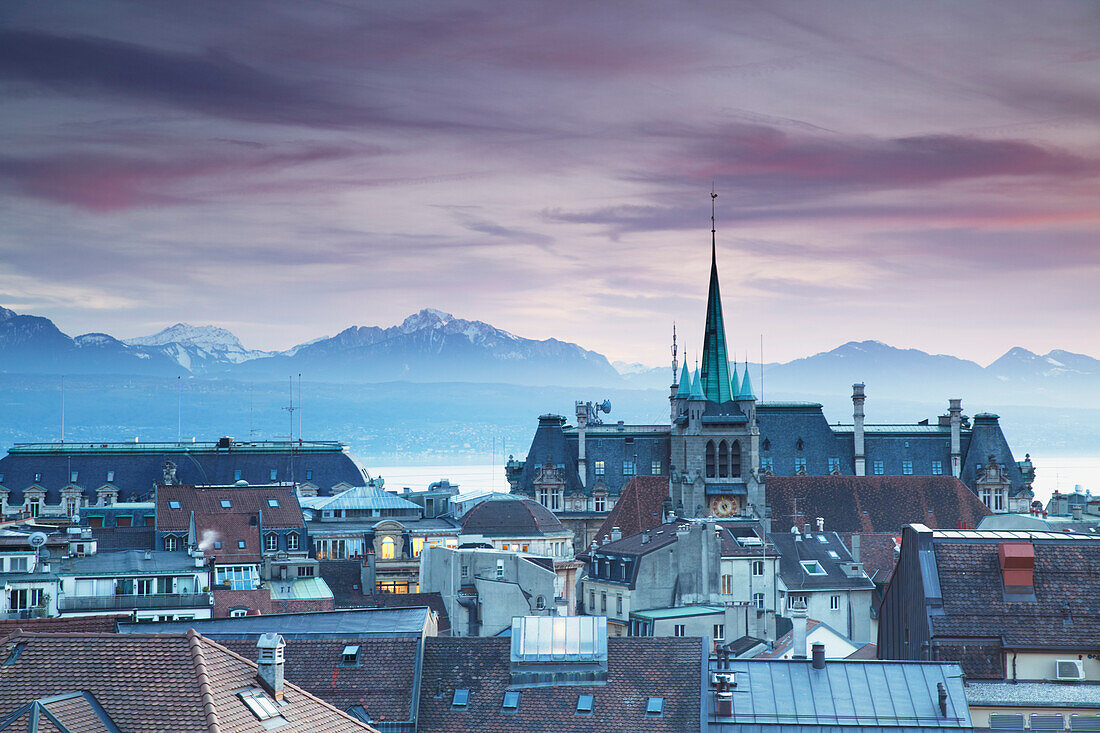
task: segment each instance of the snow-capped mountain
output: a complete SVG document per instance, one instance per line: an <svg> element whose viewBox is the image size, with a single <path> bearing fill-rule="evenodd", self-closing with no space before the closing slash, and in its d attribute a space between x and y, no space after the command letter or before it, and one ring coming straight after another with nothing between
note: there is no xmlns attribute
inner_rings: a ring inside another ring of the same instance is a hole
<svg viewBox="0 0 1100 733"><path fill-rule="evenodd" d="M177 323L153 335L128 339L123 342L130 346L145 347L156 347L183 367L194 373L224 370L228 365L237 364L254 359L270 356L277 352L246 349L232 332L222 328L208 325L197 326L184 323Z"/></svg>
<svg viewBox="0 0 1100 733"><path fill-rule="evenodd" d="M1095 376L1100 375L1100 361L1091 357L1062 350L1053 350L1042 356L1021 347L1014 347L985 369L1002 381L1021 380L1034 380L1046 378Z"/></svg>

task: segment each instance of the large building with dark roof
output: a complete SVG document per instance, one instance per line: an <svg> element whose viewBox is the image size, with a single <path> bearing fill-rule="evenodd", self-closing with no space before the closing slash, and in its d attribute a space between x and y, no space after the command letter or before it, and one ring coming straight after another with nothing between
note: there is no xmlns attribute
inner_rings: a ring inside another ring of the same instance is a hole
<svg viewBox="0 0 1100 733"><path fill-rule="evenodd" d="M1030 488L1034 473L1029 458L1017 463L994 414L963 415L961 399L951 399L943 416L913 424L875 424L865 421L865 384L853 384L852 424L829 423L819 402L766 402L757 400L747 370L729 360L718 281L714 242L701 363L692 374L686 362L678 369L674 334L669 423L648 425L604 424L598 417L608 406L577 402L575 426L558 414L541 415L525 461L510 459L505 471L513 491L537 500L557 513L608 512L620 497L625 486L636 477L659 477L665 480L672 510L683 516L766 516L765 487L773 476L897 476L958 478L994 512L1028 511L1033 495Z"/></svg>
<svg viewBox="0 0 1100 733"><path fill-rule="evenodd" d="M34 514L72 516L83 507L149 499L157 483L208 485L298 483L301 495L327 495L365 484L363 472L350 457L341 443L320 441L236 441L229 437L213 442L33 443L13 445L0 461L0 506L4 513L28 512Z"/></svg>

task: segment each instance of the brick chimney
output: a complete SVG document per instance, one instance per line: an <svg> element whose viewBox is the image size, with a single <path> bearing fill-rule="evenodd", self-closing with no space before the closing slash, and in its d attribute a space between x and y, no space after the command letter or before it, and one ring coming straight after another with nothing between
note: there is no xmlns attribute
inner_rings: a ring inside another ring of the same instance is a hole
<svg viewBox="0 0 1100 733"><path fill-rule="evenodd" d="M281 635L274 633L266 633L261 635L257 643L258 655L258 676L264 688L278 701L283 700L284 674L284 654L285 642Z"/></svg>
<svg viewBox="0 0 1100 733"><path fill-rule="evenodd" d="M1034 549L1031 543L1002 542L998 546L998 553L1005 594L1029 594L1034 592L1033 574L1034 566Z"/></svg>

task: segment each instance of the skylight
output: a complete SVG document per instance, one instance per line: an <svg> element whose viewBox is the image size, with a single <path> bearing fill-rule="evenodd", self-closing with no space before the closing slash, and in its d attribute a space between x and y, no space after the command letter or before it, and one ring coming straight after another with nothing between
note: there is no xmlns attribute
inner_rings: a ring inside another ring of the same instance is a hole
<svg viewBox="0 0 1100 733"><path fill-rule="evenodd" d="M469 689L456 689L453 696L452 707L455 708L465 709L467 707L469 700Z"/></svg>
<svg viewBox="0 0 1100 733"><path fill-rule="evenodd" d="M279 711L275 703L271 700L259 690L251 690L239 693L240 698L255 716L260 720L268 720L279 715Z"/></svg>
<svg viewBox="0 0 1100 733"><path fill-rule="evenodd" d="M647 706L645 714L648 717L660 717L663 713L663 698L657 697L650 697L648 700Z"/></svg>
<svg viewBox="0 0 1100 733"><path fill-rule="evenodd" d="M270 498L269 497L268 502L269 507L271 507L275 508L279 507L279 503L278 499L274 498Z"/></svg>
<svg viewBox="0 0 1100 733"><path fill-rule="evenodd" d="M221 508L227 509L232 507L231 501L227 499L221 499L220 504Z"/></svg>
<svg viewBox="0 0 1100 733"><path fill-rule="evenodd" d="M592 713L594 701L594 695L579 695L576 707L576 714L581 714L586 715Z"/></svg>
<svg viewBox="0 0 1100 733"><path fill-rule="evenodd" d="M238 548L241 549L245 549L246 544L244 540L239 540L238 543Z"/></svg>
<svg viewBox="0 0 1100 733"><path fill-rule="evenodd" d="M176 500L170 500L168 503L170 509L181 509L181 502Z"/></svg>
<svg viewBox="0 0 1100 733"><path fill-rule="evenodd" d="M520 701L520 691L506 691L503 700L502 709L506 711L513 711L517 709Z"/></svg>
<svg viewBox="0 0 1100 733"><path fill-rule="evenodd" d="M803 569L808 575L815 576L827 575L827 571L816 561L801 561L801 565Z"/></svg>
<svg viewBox="0 0 1100 733"><path fill-rule="evenodd" d="M828 550L828 554L830 558L835 559L839 559L839 556L837 552L833 550Z"/></svg>
<svg viewBox="0 0 1100 733"><path fill-rule="evenodd" d="M825 535L817 535L817 538L820 543L824 544L828 544L829 540L828 539Z"/></svg>

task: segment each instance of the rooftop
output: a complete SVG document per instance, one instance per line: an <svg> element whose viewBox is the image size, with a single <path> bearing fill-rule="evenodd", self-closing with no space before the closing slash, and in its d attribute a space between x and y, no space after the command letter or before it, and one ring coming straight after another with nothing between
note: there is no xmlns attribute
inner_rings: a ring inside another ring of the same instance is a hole
<svg viewBox="0 0 1100 733"><path fill-rule="evenodd" d="M192 628L209 638L245 638L273 632L279 633L286 639L317 637L418 637L423 635L427 622L428 607L414 607L410 608L370 608L321 612L248 616L236 618L204 619L168 622L119 623L119 632L127 634L176 633Z"/></svg>
<svg viewBox="0 0 1100 733"><path fill-rule="evenodd" d="M163 454L170 453L248 452L252 453L273 452L343 452L345 444L335 441L233 441L227 446L219 447L219 442L149 442L127 441L123 442L63 443L15 443L7 452L14 455L37 454L59 455L120 453L124 454L145 453Z"/></svg>
<svg viewBox="0 0 1100 733"><path fill-rule="evenodd" d="M568 531L551 511L539 503L529 499L483 501L469 510L462 519L462 534L477 534L489 536L507 536L557 534Z"/></svg>

